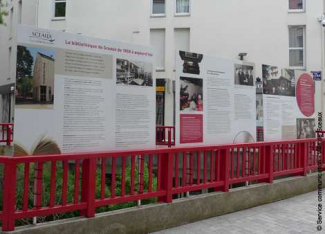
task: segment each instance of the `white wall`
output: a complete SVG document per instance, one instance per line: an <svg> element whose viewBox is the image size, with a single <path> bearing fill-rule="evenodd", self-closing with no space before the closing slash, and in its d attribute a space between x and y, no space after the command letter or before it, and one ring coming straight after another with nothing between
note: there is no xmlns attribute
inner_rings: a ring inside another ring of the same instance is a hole
<svg viewBox="0 0 325 234"><path fill-rule="evenodd" d="M86 0L71 0L67 1L66 15L67 15L65 20L58 21L53 19L53 4L54 0L42 0L39 4L39 18L38 23L39 27L65 30L74 33L79 33L95 37L140 44L149 45L149 29L148 25L149 5L147 4L148 0L139 0L135 1L125 0L94 0L90 1Z"/></svg>
<svg viewBox="0 0 325 234"><path fill-rule="evenodd" d="M232 59L238 59L239 52L245 52L249 54L245 58L246 61L256 62L257 68L257 76L261 77L261 64L263 63L285 67L289 67L289 44L288 25L306 25L306 72L321 70L321 27L317 19L322 15L324 7L324 0L316 0L310 1L306 0L306 13L288 13L288 0L274 0L270 1L262 0L210 0L198 1L192 0L191 5L191 15L183 17L174 17L174 11L175 5L170 1L167 0L166 11L166 17L160 18L151 18L150 28L166 28L166 71L158 73L157 77L174 79L175 75L173 70L175 58L174 57L174 28L190 28L190 51ZM320 81L317 84L317 111L321 109L321 102ZM172 110L173 102L172 95L166 96L166 110ZM166 125L172 124L172 113L166 113Z"/></svg>
<svg viewBox="0 0 325 234"><path fill-rule="evenodd" d="M67 15L65 20L58 21L53 19L54 11L54 0L23 0L22 22L26 24L36 25L40 27L62 30L96 37L147 45L150 45L150 29L165 29L166 37L165 70L156 73L157 78L174 79L175 50L174 33L176 28L190 28L190 51L233 59L238 59L238 53L243 52L249 53L245 61L255 62L257 66L257 76L261 76L260 64L265 63L285 67L289 67L289 54L288 49L289 45L288 30L288 25L306 25L306 71L321 70L321 27L317 19L324 12L324 0L306 0L306 13L288 13L288 0L191 0L191 16L175 16L175 0L166 0L166 17L150 17L151 7L150 0L139 0L135 1L127 0L67 0ZM173 98L171 82L167 82L166 103L165 125L173 125ZM321 94L320 82L317 82L317 111L321 109ZM17 5L18 0L13 0L11 4ZM14 77L13 71L10 77Z"/></svg>

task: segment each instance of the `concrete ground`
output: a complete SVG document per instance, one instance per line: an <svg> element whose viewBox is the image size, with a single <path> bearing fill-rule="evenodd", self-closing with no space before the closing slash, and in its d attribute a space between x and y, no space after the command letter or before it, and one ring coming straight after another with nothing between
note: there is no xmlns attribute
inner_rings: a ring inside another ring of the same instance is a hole
<svg viewBox="0 0 325 234"><path fill-rule="evenodd" d="M315 192L306 194L289 199L280 201L233 213L177 227L153 233L154 234L235 234L260 234L264 233L271 234L296 234L301 233L306 234L321 233L325 233L325 215L323 222L322 231L317 231L318 205L318 194L316 190ZM324 188L323 193L324 195L325 189Z"/></svg>

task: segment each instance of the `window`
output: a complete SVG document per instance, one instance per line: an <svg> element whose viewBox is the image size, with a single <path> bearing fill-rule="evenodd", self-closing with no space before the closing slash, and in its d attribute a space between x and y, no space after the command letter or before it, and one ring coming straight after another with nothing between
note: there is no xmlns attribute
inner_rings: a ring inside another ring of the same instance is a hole
<svg viewBox="0 0 325 234"><path fill-rule="evenodd" d="M304 56L305 58L305 27L303 26L290 26L289 29L289 65L292 67L304 67L305 65Z"/></svg>
<svg viewBox="0 0 325 234"><path fill-rule="evenodd" d="M304 9L304 0L289 0L289 10L296 11L303 11Z"/></svg>
<svg viewBox="0 0 325 234"><path fill-rule="evenodd" d="M165 29L151 29L150 32L150 42L151 46L153 46L155 54L156 60L156 70L164 70L165 68Z"/></svg>
<svg viewBox="0 0 325 234"><path fill-rule="evenodd" d="M178 51L185 51L189 52L190 50L190 29L188 28L177 28L179 29L174 29L174 46L175 54L176 52L174 59L178 55ZM176 61L175 59L174 61Z"/></svg>
<svg viewBox="0 0 325 234"><path fill-rule="evenodd" d="M176 0L176 12L177 16L178 14L185 15L183 14L188 15L190 12L190 0Z"/></svg>
<svg viewBox="0 0 325 234"><path fill-rule="evenodd" d="M152 14L155 15L165 15L165 0L152 0Z"/></svg>
<svg viewBox="0 0 325 234"><path fill-rule="evenodd" d="M66 0L55 0L54 13L54 17L57 18L64 18L66 15Z"/></svg>

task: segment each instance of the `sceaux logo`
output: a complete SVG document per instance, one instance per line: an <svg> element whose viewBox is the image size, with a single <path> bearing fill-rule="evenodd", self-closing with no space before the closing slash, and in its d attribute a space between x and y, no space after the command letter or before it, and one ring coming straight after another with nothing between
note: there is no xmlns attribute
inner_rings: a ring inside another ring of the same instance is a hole
<svg viewBox="0 0 325 234"><path fill-rule="evenodd" d="M46 44L52 44L56 41L55 40L50 32L42 31L44 32L40 31L32 31L32 33L30 37L30 39L34 42L40 42Z"/></svg>

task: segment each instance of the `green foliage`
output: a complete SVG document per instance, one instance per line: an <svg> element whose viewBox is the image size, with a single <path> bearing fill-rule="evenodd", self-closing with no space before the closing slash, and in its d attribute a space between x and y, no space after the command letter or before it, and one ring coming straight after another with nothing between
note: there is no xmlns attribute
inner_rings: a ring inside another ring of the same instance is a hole
<svg viewBox="0 0 325 234"><path fill-rule="evenodd" d="M18 46L17 51L17 81L18 83L22 83L23 78L28 78L32 77L32 69L34 61L33 57L30 52L26 47L22 46Z"/></svg>
<svg viewBox="0 0 325 234"><path fill-rule="evenodd" d="M5 25L4 21L4 17L8 15L8 11L4 10L5 5L6 6L3 2L4 1L0 0L0 25Z"/></svg>
<svg viewBox="0 0 325 234"><path fill-rule="evenodd" d="M43 166L43 181L42 202L42 206L49 206L50 194L51 168L51 164L46 162ZM24 164L19 164L17 170L17 210L21 210L23 206L24 178ZM56 167L55 200L55 204L58 205L62 204L62 191L63 167L61 162L57 162ZM74 171L75 167L71 163L68 175L67 192L67 204L70 204L74 202L74 186L75 176ZM35 181L34 164L30 164L29 181L28 208L34 208L34 193L33 195ZM44 222L80 216L79 211L52 215L44 217L38 217L38 222ZM97 213L115 210L130 207L137 206L136 201L119 204L115 204L113 205L100 207L96 209ZM131 168L126 166L125 179L125 194L130 194L131 184ZM101 172L98 167L96 174L96 199L100 199L101 193ZM121 196L122 176L119 172L116 175L116 184L115 193L116 197ZM105 185L105 198L111 197L111 178L106 178ZM145 165L144 176L144 192L148 191L149 172L147 165ZM32 219L23 219L16 222L16 226L31 224ZM135 188L135 193L137 193L139 188L139 180L138 176L135 176L134 186ZM142 200L142 204L147 204L156 202L157 198ZM153 191L157 189L157 178L153 175L153 183L152 187ZM0 211L2 208L2 193L0 193ZM2 168L0 164L0 178L4 178L1 176L2 172ZM138 166L135 169L135 175L138 175ZM79 189L79 202L81 198L81 189ZM0 179L0 185L2 191L2 180ZM79 188L81 188L81 177L79 183ZM82 172L80 167L80 176Z"/></svg>

